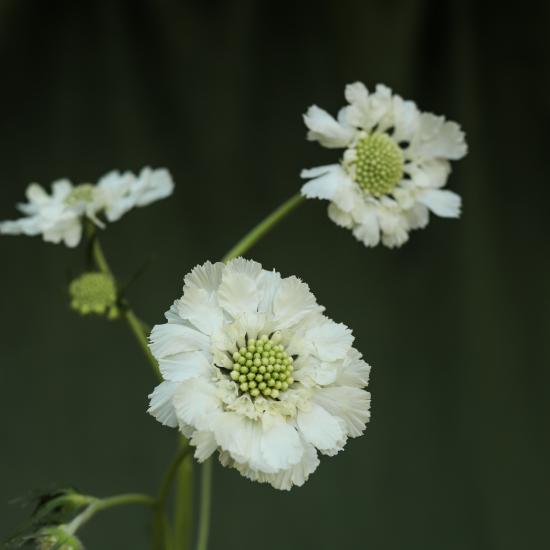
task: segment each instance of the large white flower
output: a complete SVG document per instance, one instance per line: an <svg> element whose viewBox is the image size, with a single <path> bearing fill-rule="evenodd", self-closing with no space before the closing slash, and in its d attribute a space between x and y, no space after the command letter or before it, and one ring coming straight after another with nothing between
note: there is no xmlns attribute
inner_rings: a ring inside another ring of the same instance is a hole
<svg viewBox="0 0 550 550"><path fill-rule="evenodd" d="M42 235L45 241L56 243L63 242L70 247L77 246L81 239L83 224L83 220L87 218L100 227L104 225L100 218L102 213L109 222L116 221L124 214L134 207L141 207L168 196L172 193L174 186L171 176L166 169L153 169L146 167L137 176L130 172L121 173L114 171L102 177L96 185L85 183L76 186L66 179L54 181L50 195L43 187L35 183L30 184L26 192L28 203L19 204L18 209L26 216L17 220L0 222L0 234L9 234Z"/></svg>
<svg viewBox="0 0 550 550"><path fill-rule="evenodd" d="M461 200L458 195L443 188L451 171L450 161L462 158L467 151L464 135L457 123L445 120L443 116L420 112L414 102L404 100L385 86L377 85L375 93L369 93L364 84L358 82L346 86L345 93L348 105L341 109L336 119L315 105L310 107L304 117L309 140L317 141L324 147L345 149L339 163L302 171L301 177L311 180L302 187L304 197L331 200L328 210L329 217L338 225L351 229L356 238L368 246L375 246L380 242L389 247L399 246L407 242L409 230L426 227L430 211L438 216L454 218L460 216Z"/></svg>
<svg viewBox="0 0 550 550"><path fill-rule="evenodd" d="M182 295L166 313L167 323L153 327L149 347L159 363L164 380L151 394L149 412L163 424L179 428L196 448L195 457L201 462L217 451L221 464L234 468L251 480L269 483L275 488L288 490L294 485L302 485L319 464L318 452L331 456L342 450L348 438L361 435L369 419L370 395L363 388L367 385L370 368L352 345L354 339L350 329L327 318L307 285L294 276L283 278L276 272L265 271L259 263L238 258L227 264L206 262L186 276Z"/></svg>

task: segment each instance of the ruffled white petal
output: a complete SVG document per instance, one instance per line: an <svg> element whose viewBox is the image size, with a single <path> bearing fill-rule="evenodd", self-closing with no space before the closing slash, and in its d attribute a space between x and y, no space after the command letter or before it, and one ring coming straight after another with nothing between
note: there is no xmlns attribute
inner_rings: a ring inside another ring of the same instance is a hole
<svg viewBox="0 0 550 550"><path fill-rule="evenodd" d="M310 291L308 285L304 283L296 277L292 276L282 280L278 287L273 300L273 316L279 330L288 328L294 325L300 321L311 312L318 311L322 309L317 303L315 297Z"/></svg>
<svg viewBox="0 0 550 550"><path fill-rule="evenodd" d="M363 360L361 355L355 348L351 348L337 373L336 384L342 386L349 386L361 388L367 386L368 384L371 367Z"/></svg>
<svg viewBox="0 0 550 550"><path fill-rule="evenodd" d="M176 413L172 401L173 397L179 385L177 382L165 381L157 386L149 396L150 400L150 405L147 412L153 416L162 424L171 427L176 427L178 424Z"/></svg>
<svg viewBox="0 0 550 550"><path fill-rule="evenodd" d="M344 421L347 434L351 437L358 437L363 433L370 418L370 393L355 387L337 386L321 388L314 394L313 400L317 403L325 410L336 417Z"/></svg>
<svg viewBox="0 0 550 550"><path fill-rule="evenodd" d="M453 192L447 190L433 189L428 189L417 194L417 201L424 205L437 215L442 217L453 218L459 218L461 211L461 200L460 196Z"/></svg>
<svg viewBox="0 0 550 550"><path fill-rule="evenodd" d="M241 258L237 258L229 263L223 272L221 283L218 290L218 300L221 307L234 318L244 313L253 313L257 312L261 297L259 290L259 282L262 272L261 265L256 262Z"/></svg>
<svg viewBox="0 0 550 550"><path fill-rule="evenodd" d="M332 415L320 405L313 404L309 410L299 412L296 419L297 426L304 439L313 445L324 454L331 456L342 450L347 438L344 421Z"/></svg>
<svg viewBox="0 0 550 550"><path fill-rule="evenodd" d="M334 203L330 203L327 212L329 217L333 222L341 227L347 228L351 228L353 225L353 219L351 214L342 210Z"/></svg>
<svg viewBox="0 0 550 550"><path fill-rule="evenodd" d="M309 329L304 337L310 344L316 356L323 361L328 362L344 358L352 346L354 338L350 329L343 324L336 323L326 317L322 323Z"/></svg>
<svg viewBox="0 0 550 550"><path fill-rule="evenodd" d="M196 448L195 451L194 456L199 462L203 462L213 454L217 449L218 444L212 431L194 431L190 440L190 444Z"/></svg>
<svg viewBox="0 0 550 550"><path fill-rule="evenodd" d="M139 207L145 206L156 201L167 197L171 195L174 189L174 183L168 170L163 168L159 169L152 169L149 167L144 167L141 171L134 188L132 192L135 198L135 204Z"/></svg>
<svg viewBox="0 0 550 550"><path fill-rule="evenodd" d="M217 301L217 296L201 288L195 287L188 287L183 296L177 303L177 310L180 317L187 320L200 331L207 335L210 335L220 328L223 322L223 312Z"/></svg>
<svg viewBox="0 0 550 550"><path fill-rule="evenodd" d="M208 261L203 264L195 266L190 273L185 276L184 280L185 284L184 288L184 292L186 292L187 288L195 288L210 293L216 292L221 282L222 276L225 266L222 262L212 263Z"/></svg>
<svg viewBox="0 0 550 550"><path fill-rule="evenodd" d="M183 352L206 350L209 348L209 340L207 336L199 331L187 326L178 324L167 323L163 325L156 325L153 329L150 336L150 347L153 354L159 359Z"/></svg>
<svg viewBox="0 0 550 550"><path fill-rule="evenodd" d="M464 134L457 123L450 121L446 121L443 116L437 116L431 113L422 113L420 117L418 130L411 143L411 154L418 158L423 159L446 158L446 159L457 160L466 155L467 151Z"/></svg>
<svg viewBox="0 0 550 550"><path fill-rule="evenodd" d="M203 376L201 377L215 376L216 372L211 363L208 356L205 352L197 351L183 352L165 358L159 359L159 368L165 380L179 382L193 378Z"/></svg>
<svg viewBox="0 0 550 550"><path fill-rule="evenodd" d="M313 357L309 357L304 360L298 360L295 364L294 378L299 381L308 386L325 385L332 384L337 379L341 363L337 362L328 362L320 361Z"/></svg>
<svg viewBox="0 0 550 550"><path fill-rule="evenodd" d="M173 402L178 420L183 423L194 427L199 430L208 430L212 431L217 419L222 413L222 403L218 396L216 385L211 381L204 378L192 378L180 384L176 392L173 397Z"/></svg>
<svg viewBox="0 0 550 550"><path fill-rule="evenodd" d="M313 178L301 187L301 193L304 197L331 200L335 197L341 186L348 186L347 180L349 179L343 170L339 165L329 165L301 171L301 178Z"/></svg>
<svg viewBox="0 0 550 550"><path fill-rule="evenodd" d="M354 131L351 127L343 125L324 110L313 104L304 116L304 121L309 130L307 137L309 141L319 141L320 144L328 148L342 148L347 146L352 140L354 135Z"/></svg>

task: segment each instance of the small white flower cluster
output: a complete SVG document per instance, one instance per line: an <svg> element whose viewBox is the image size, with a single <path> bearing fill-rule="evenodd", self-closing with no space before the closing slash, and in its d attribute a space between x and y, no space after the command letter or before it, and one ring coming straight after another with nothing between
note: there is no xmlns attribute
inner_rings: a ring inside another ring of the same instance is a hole
<svg viewBox="0 0 550 550"><path fill-rule="evenodd" d="M304 197L330 200L328 215L338 225L352 230L355 237L369 247L376 246L380 242L389 247L400 246L408 240L410 230L426 227L430 211L438 216L455 218L460 215L461 200L459 196L443 188L451 171L450 160L461 159L467 151L464 135L458 124L430 113L420 112L414 102L404 100L385 86L378 85L374 93L369 93L364 84L357 82L346 86L345 93L348 105L340 110L336 119L314 104L303 117L308 130L308 139L328 148L340 148L345 150L340 163L303 170L301 177L311 180L302 187Z"/></svg>
<svg viewBox="0 0 550 550"><path fill-rule="evenodd" d="M108 222L116 221L132 208L144 206L168 196L173 192L174 184L167 169L152 169L145 166L138 176L130 172L112 171L101 178L96 185L87 183L76 185L65 179L54 181L50 195L42 186L35 183L28 186L26 193L28 203L18 204L18 209L26 216L17 220L0 222L0 234L22 234L32 236L42 234L44 241L56 243L64 242L70 248L78 245L82 237L83 220L87 218L102 228L104 223L97 217L102 213Z"/></svg>
<svg viewBox="0 0 550 550"><path fill-rule="evenodd" d="M264 270L259 263L238 258L227 264L206 262L186 276L182 295L166 313L167 323L153 327L150 339L151 351L158 361L164 381L152 392L149 412L163 424L179 428L196 448L195 457L202 462L218 450L221 464L234 468L251 480L268 483L278 489L289 489L294 485L302 485L319 464L318 452L331 456L342 450L348 438L361 435L369 419L370 394L363 389L368 383L370 369L354 346L351 330L327 317L306 284L295 277L282 278L279 273Z"/></svg>

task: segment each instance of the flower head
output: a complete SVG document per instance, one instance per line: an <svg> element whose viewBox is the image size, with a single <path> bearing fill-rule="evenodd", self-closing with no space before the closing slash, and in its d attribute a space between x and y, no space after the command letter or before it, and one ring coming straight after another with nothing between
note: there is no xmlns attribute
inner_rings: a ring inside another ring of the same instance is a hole
<svg viewBox="0 0 550 550"><path fill-rule="evenodd" d="M71 299L71 307L84 315L92 313L100 315L105 315L111 319L117 318L119 314L117 303L117 295L115 281L111 276L100 272L87 272L72 281L69 287L69 292Z"/></svg>
<svg viewBox="0 0 550 550"><path fill-rule="evenodd" d="M355 237L367 246L376 246L380 242L389 247L399 246L408 241L409 230L426 227L430 212L443 217L456 217L460 216L461 198L454 193L443 189L451 170L450 161L462 158L468 150L459 124L436 115L420 112L414 102L404 100L385 86L379 84L371 94L361 82L346 86L345 96L349 104L341 109L336 119L317 106L310 107L304 117L309 140L317 141L324 147L345 149L339 163L301 171L302 177L310 180L301 188L304 197L330 200L328 215L336 224L351 229Z"/></svg>
<svg viewBox="0 0 550 550"><path fill-rule="evenodd" d="M149 412L163 424L179 428L196 448L195 457L201 462L217 451L222 464L234 468L251 480L269 483L277 489L289 489L294 485L302 485L319 464L318 451L331 456L342 450L348 438L361 435L369 419L370 395L363 388L367 385L370 369L353 346L353 334L345 325L336 323L327 317L306 284L295 277L282 278L279 273L264 270L259 263L238 258L227 264L206 262L186 276L182 297L175 302L166 314L167 323L153 327L149 347L159 363L164 380L151 394Z"/></svg>
<svg viewBox="0 0 550 550"><path fill-rule="evenodd" d="M146 167L137 176L129 172L121 173L114 171L101 178L96 185L88 183L73 185L68 179L58 180L53 183L51 193L36 183L30 184L26 192L28 203L19 204L18 209L26 216L17 220L0 222L0 234L23 234L32 236L42 234L44 241L56 243L64 242L69 247L77 246L81 240L83 221L86 218L102 228L101 214L110 222L115 221L132 208L143 206L170 195L174 186L170 175L166 169L153 169Z"/></svg>

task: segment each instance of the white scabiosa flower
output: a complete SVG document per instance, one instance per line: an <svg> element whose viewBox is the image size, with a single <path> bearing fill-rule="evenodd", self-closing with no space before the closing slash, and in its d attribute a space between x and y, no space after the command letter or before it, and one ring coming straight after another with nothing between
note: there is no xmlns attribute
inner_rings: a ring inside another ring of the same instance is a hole
<svg viewBox="0 0 550 550"><path fill-rule="evenodd" d="M327 317L306 284L295 277L282 278L279 273L264 270L259 263L238 258L227 264L206 262L186 276L182 295L166 313L167 323L153 327L149 347L159 363L164 380L151 394L149 412L163 424L179 428L196 448L195 457L201 462L217 451L221 464L234 468L250 480L268 483L278 489L289 489L294 485L302 485L319 464L318 452L331 456L342 450L348 438L361 435L369 419L370 395L363 388L367 385L370 369L354 346L352 332L345 325L336 323Z"/></svg>
<svg viewBox="0 0 550 550"><path fill-rule="evenodd" d="M301 171L301 177L310 180L301 188L304 197L330 200L328 215L336 224L351 229L356 238L369 247L382 243L390 248L407 242L409 230L426 227L430 212L443 217L457 218L460 214L461 200L458 195L443 188L451 171L450 161L462 158L467 151L464 135L458 124L433 114L420 112L414 102L404 100L385 86L378 85L374 93L369 93L364 84L358 82L346 86L345 93L348 105L341 109L336 119L315 105L309 108L304 117L309 140L319 142L323 147L345 149L339 163Z"/></svg>
<svg viewBox="0 0 550 550"><path fill-rule="evenodd" d="M129 172L121 173L114 171L101 178L96 185L87 183L76 185L65 179L54 182L50 193L36 183L30 184L26 192L28 202L19 204L18 209L26 216L17 220L0 222L0 234L16 235L21 234L33 236L42 234L44 241L58 243L62 242L71 248L77 246L81 239L84 219L88 219L100 227L105 227L100 217L103 215L110 222L117 220L132 208L144 206L168 196L172 193L174 186L172 179L168 171L164 169L153 170L147 167L137 176Z"/></svg>

